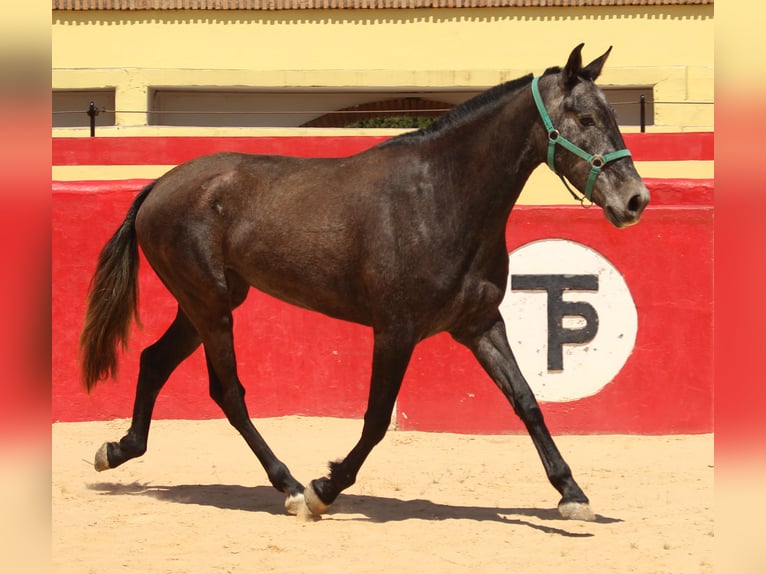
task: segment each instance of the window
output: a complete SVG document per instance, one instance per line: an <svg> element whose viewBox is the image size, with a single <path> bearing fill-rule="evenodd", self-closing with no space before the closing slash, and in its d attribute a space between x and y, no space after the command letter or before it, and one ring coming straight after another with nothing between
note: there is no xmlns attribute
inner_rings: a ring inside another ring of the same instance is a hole
<svg viewBox="0 0 766 574"><path fill-rule="evenodd" d="M450 90L411 92L383 91L310 91L195 89L155 88L150 96L149 125L217 127L345 127L351 125L374 126L376 117L382 120L398 116L429 118L438 117L454 106L478 94L480 90ZM620 125L640 125L640 94L646 94L646 125L653 125L652 89L639 87L624 88L606 87L605 92L616 113ZM397 121L378 121L378 125L396 127Z"/></svg>
<svg viewBox="0 0 766 574"><path fill-rule="evenodd" d="M412 115L418 111L415 100L421 100L427 115L440 115L450 108L478 92L452 91L437 92L363 91L296 91L268 90L264 91L189 89L165 89L157 88L151 93L149 123L153 125L191 126L288 127L344 127L361 119L368 119L373 115L390 115L399 111L404 115Z"/></svg>
<svg viewBox="0 0 766 574"><path fill-rule="evenodd" d="M603 90L610 104L614 109L618 124L622 126L641 126L641 96L645 96L645 125L654 125L654 103L653 88L650 86L640 86L636 87L604 87Z"/></svg>
<svg viewBox="0 0 766 574"><path fill-rule="evenodd" d="M96 126L115 126L115 89L95 89L93 90L54 90L52 96L52 127L56 128L71 127L89 127L91 119L88 113L90 102L93 101L98 112L96 116Z"/></svg>

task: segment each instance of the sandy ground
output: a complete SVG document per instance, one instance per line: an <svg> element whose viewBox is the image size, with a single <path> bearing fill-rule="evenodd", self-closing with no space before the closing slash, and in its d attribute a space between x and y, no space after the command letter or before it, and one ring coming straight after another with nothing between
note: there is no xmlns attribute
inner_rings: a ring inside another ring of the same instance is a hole
<svg viewBox="0 0 766 574"><path fill-rule="evenodd" d="M54 423L52 434L52 559L55 573L111 573L343 572L484 573L704 573L713 572L713 435L649 437L623 436L562 436L555 439L598 516L594 524L561 520L555 509L559 496L545 478L541 464L528 436L479 436L391 431L362 469L357 483L344 493L320 522L306 523L284 513L283 496L271 487L253 454L226 421L154 421L147 454L116 469L97 474L91 465L94 453L104 440L119 440L130 422ZM274 450L304 484L324 473L328 460L344 456L359 436L361 421L290 417L255 421Z"/></svg>

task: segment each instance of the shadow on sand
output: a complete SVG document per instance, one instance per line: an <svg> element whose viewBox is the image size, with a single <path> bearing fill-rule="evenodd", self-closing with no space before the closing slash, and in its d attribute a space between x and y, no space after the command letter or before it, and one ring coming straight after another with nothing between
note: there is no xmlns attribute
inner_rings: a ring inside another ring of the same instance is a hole
<svg viewBox="0 0 766 574"><path fill-rule="evenodd" d="M504 508L439 504L423 499L403 500L394 498L342 493L327 516L348 520L365 520L376 523L383 523L414 519L430 521L455 520L492 521L529 527L546 533L572 537L592 537L593 533L571 532L563 528L569 521L560 517L557 509L521 508ZM90 489L106 495L140 495L174 503L210 506L222 509L262 512L274 515L285 515L284 504L284 495L269 486L248 486L217 484L175 485L169 486L135 483L128 484L107 482L88 484ZM596 524L608 524L622 520L596 515ZM524 518L533 518L544 523L531 522Z"/></svg>

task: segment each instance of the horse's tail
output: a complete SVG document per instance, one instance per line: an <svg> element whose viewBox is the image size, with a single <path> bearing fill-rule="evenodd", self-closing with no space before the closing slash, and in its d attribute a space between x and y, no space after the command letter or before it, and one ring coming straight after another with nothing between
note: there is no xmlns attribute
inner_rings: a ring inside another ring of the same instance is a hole
<svg viewBox="0 0 766 574"><path fill-rule="evenodd" d="M117 345L127 346L129 332L132 319L140 324L138 312L138 268L139 262L138 247L135 229L135 221L139 209L156 182L151 182L137 195L127 213L124 221L101 251L96 270L90 284L84 325L80 338L81 379L89 393L99 380L116 376L118 366Z"/></svg>

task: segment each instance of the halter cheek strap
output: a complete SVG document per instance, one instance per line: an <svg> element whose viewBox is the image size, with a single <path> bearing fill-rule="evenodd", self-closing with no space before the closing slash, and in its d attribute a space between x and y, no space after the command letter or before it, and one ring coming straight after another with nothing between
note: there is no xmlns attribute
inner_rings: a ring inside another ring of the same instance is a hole
<svg viewBox="0 0 766 574"><path fill-rule="evenodd" d="M548 135L547 166L558 175L572 196L582 202L572 190L565 180L563 175L559 174L554 165L555 146L559 145L591 164L591 169L587 182L584 197L591 201L592 191L597 177L603 168L608 162L632 155L628 149L622 149L602 155L590 154L565 138L555 128L546 110L541 97L538 85L539 77L535 77L532 81L532 91L534 100Z"/></svg>

